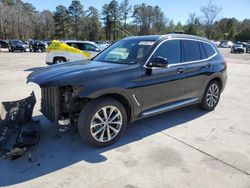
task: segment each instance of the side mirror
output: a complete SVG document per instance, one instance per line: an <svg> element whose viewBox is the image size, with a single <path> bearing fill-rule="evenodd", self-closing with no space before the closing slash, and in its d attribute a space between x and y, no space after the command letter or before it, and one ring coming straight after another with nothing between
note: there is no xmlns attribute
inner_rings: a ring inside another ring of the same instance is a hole
<svg viewBox="0 0 250 188"><path fill-rule="evenodd" d="M148 67L152 67L165 68L168 66L168 62L167 58L166 58L159 56L158 57L154 57L148 65Z"/></svg>

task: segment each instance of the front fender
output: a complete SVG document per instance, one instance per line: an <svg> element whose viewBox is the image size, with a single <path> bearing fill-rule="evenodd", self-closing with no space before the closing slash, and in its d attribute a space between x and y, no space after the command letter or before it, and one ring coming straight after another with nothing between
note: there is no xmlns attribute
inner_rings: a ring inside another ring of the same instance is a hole
<svg viewBox="0 0 250 188"><path fill-rule="evenodd" d="M78 96L81 98L85 98L94 99L107 95L119 95L126 99L130 105L131 107L132 112L131 113L133 117L138 111L139 113L140 109L140 108L133 99L133 92L130 90L128 90L120 88L108 88L104 89L95 91L84 91Z"/></svg>

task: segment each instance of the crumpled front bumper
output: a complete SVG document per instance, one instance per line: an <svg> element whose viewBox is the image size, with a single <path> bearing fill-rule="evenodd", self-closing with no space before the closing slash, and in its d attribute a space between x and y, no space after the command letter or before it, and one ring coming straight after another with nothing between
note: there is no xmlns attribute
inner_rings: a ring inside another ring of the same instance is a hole
<svg viewBox="0 0 250 188"><path fill-rule="evenodd" d="M10 129L15 128L20 129L20 127L21 127L27 123L32 121L32 116L34 107L36 103L36 99L34 93L33 91L30 96L24 99L16 101L8 102L4 102L0 104L1 105L0 116L0 151L4 146L9 137L11 132Z"/></svg>

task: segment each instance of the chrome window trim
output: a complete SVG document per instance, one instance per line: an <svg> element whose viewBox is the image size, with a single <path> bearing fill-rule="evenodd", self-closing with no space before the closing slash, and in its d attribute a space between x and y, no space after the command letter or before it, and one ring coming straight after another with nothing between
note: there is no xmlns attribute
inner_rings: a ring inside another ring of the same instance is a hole
<svg viewBox="0 0 250 188"><path fill-rule="evenodd" d="M169 64L168 68L169 67L174 67L174 66L190 64L201 62L207 61L213 58L217 55L218 55L218 53L214 46L210 43L202 40L197 39L185 38L170 38L166 39L160 42L160 43L154 50L149 57L146 62L143 66L144 68L155 69L161 69L163 68L152 67L148 67L147 65L149 61L152 57L153 55L160 46L165 42L172 40L190 40L204 43L208 44L213 48L214 52L215 53L211 56L205 59L197 60L193 61L181 62L182 63Z"/></svg>

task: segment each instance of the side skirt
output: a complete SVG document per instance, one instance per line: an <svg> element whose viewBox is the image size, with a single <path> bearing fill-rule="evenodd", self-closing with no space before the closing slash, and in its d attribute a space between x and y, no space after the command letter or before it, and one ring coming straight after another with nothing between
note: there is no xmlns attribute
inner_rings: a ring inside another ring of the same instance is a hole
<svg viewBox="0 0 250 188"><path fill-rule="evenodd" d="M156 108L145 111L142 113L141 118L143 118L151 116L165 112L179 108L193 104L197 103L199 102L199 98L190 98L192 99L187 99L173 103L169 104Z"/></svg>

